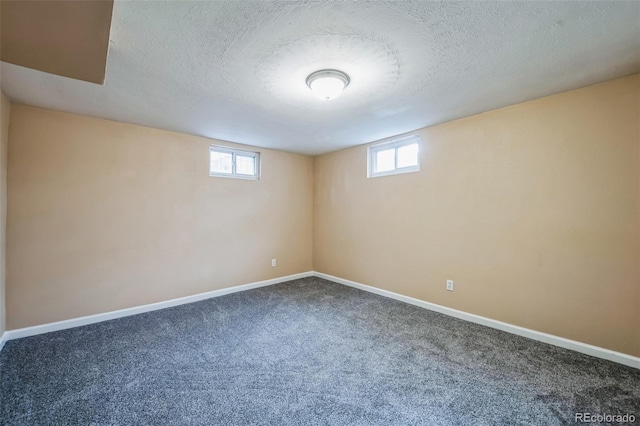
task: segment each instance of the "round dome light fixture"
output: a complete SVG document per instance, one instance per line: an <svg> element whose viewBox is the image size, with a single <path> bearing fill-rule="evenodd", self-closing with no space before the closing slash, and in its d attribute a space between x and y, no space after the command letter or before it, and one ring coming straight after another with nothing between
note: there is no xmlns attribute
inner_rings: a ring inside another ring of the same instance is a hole
<svg viewBox="0 0 640 426"><path fill-rule="evenodd" d="M306 82L307 85L316 96L324 100L331 100L337 98L350 83L350 79L348 75L342 71L330 69L325 69L323 70L315 71L307 77Z"/></svg>

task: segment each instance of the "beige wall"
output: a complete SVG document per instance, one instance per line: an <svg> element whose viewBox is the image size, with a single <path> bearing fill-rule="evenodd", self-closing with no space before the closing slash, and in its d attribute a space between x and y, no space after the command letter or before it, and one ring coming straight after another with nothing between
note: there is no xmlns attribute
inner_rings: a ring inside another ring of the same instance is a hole
<svg viewBox="0 0 640 426"><path fill-rule="evenodd" d="M640 355L640 75L609 82L422 129L421 172L367 180L366 146L361 146L317 157L314 163L314 270L505 322L634 355ZM445 291L445 279L454 279L455 292Z"/></svg>
<svg viewBox="0 0 640 426"><path fill-rule="evenodd" d="M31 1L0 1L1 18L0 23L0 57L2 61L46 72L99 84L104 84L113 5L113 0L87 1L66 0L48 1Z"/></svg>
<svg viewBox="0 0 640 426"><path fill-rule="evenodd" d="M5 290L6 240L7 175L7 151L9 135L9 128L11 109L11 103L0 90L0 189L0 337L6 329Z"/></svg>
<svg viewBox="0 0 640 426"><path fill-rule="evenodd" d="M207 177L208 145L218 141L20 105L11 107L7 237L7 329L13 329L144 304L313 269L479 315L627 353L640 356L640 76L637 75L423 129L421 172L367 180L365 145L313 158L262 149L262 178L259 182ZM2 135L6 135L9 102L2 97ZM455 292L445 291L445 279L455 279ZM269 266L275 256L278 267Z"/></svg>
<svg viewBox="0 0 640 426"><path fill-rule="evenodd" d="M304 156L262 149L262 180L256 181L208 177L208 146L219 141L15 104L11 113L7 238L7 329L13 329L130 307L311 270L313 159ZM278 267L271 267L271 258L278 259Z"/></svg>

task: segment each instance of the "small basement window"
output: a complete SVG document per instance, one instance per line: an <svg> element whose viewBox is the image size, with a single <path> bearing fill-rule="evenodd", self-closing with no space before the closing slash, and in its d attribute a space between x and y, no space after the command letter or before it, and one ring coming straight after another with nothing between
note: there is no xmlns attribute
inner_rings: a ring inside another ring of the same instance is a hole
<svg viewBox="0 0 640 426"><path fill-rule="evenodd" d="M212 145L210 147L210 176L221 177L228 177L246 179L252 179L257 180L260 176L260 154L256 152L242 150Z"/></svg>
<svg viewBox="0 0 640 426"><path fill-rule="evenodd" d="M414 135L403 138L370 145L368 148L368 177L374 177L420 171L419 151L420 139L418 135Z"/></svg>

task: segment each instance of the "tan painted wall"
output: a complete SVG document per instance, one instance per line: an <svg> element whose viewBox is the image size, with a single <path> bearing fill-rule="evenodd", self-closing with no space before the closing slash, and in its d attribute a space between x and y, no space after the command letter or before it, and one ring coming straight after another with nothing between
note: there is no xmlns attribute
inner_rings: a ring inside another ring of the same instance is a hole
<svg viewBox="0 0 640 426"><path fill-rule="evenodd" d="M2 15L0 22L0 56L2 61L46 72L99 84L104 84L113 5L113 0L78 1L74 0L40 1L28 0L12 1L2 0L0 4Z"/></svg>
<svg viewBox="0 0 640 426"><path fill-rule="evenodd" d="M263 177L257 182L207 177L208 144L218 141L14 104L11 112L7 239L7 329L12 329L154 302L215 289L311 270L312 236L314 269L454 308L630 354L640 355L640 76L636 75L421 130L422 170L418 173L372 179L366 179L366 147L362 146L312 158L263 149ZM446 278L455 279L455 293L443 290ZM3 96L2 130L6 131L6 101ZM269 266L272 257L279 259L277 268Z"/></svg>
<svg viewBox="0 0 640 426"><path fill-rule="evenodd" d="M13 329L130 307L311 270L313 159L305 156L262 149L262 180L254 181L208 177L208 146L219 141L15 104L11 114L7 239L7 329ZM271 267L271 258L278 258L278 267Z"/></svg>
<svg viewBox="0 0 640 426"><path fill-rule="evenodd" d="M5 287L6 245L6 230L7 184L7 151L9 135L9 128L11 109L11 103L0 90L0 189L0 337L6 329Z"/></svg>
<svg viewBox="0 0 640 426"><path fill-rule="evenodd" d="M314 270L494 319L634 355L640 355L640 157L640 75L609 82L422 129L421 172L367 180L366 146L361 146L317 157L314 164ZM445 291L445 279L454 279L455 292Z"/></svg>

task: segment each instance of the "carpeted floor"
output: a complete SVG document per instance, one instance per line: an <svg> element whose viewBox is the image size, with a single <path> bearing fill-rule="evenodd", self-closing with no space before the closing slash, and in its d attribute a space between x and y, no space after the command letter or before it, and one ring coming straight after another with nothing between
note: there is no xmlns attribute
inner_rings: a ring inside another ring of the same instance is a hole
<svg viewBox="0 0 640 426"><path fill-rule="evenodd" d="M575 412L611 414L633 413L640 418L640 371L460 320L317 278L307 278L154 312L8 342L0 354L0 423L8 425L71 424L173 425L248 424L301 425L414 425L538 425L575 424Z"/></svg>

